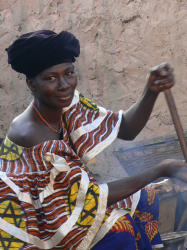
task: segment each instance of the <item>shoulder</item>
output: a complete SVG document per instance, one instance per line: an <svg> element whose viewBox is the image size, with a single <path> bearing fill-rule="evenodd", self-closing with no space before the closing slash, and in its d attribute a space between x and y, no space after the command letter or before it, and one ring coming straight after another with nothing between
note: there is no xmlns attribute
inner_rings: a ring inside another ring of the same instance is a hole
<svg viewBox="0 0 187 250"><path fill-rule="evenodd" d="M23 113L16 117L12 122L8 131L7 136L9 139L17 145L28 148L35 146L44 142L44 141L55 140L59 140L59 134L57 134L52 131L46 126L44 125L42 120L40 118L39 120L35 119L30 109L26 109Z"/></svg>
<svg viewBox="0 0 187 250"><path fill-rule="evenodd" d="M15 118L12 122L8 131L7 136L8 138L16 144L25 147L30 147L33 143L33 139L34 139L33 135L34 131L33 131L35 126L33 121L29 119L29 115L24 110L24 112Z"/></svg>
<svg viewBox="0 0 187 250"><path fill-rule="evenodd" d="M71 104L70 105L70 106L63 108L63 113L69 112L73 109L77 111L78 113L82 107L87 110L90 111L98 112L99 111L99 107L93 102L89 99L85 97L77 90L75 90L74 97Z"/></svg>
<svg viewBox="0 0 187 250"><path fill-rule="evenodd" d="M85 97L79 92L79 103L84 107L89 110L93 111L97 111L95 112L99 111L99 107L93 102L89 99Z"/></svg>

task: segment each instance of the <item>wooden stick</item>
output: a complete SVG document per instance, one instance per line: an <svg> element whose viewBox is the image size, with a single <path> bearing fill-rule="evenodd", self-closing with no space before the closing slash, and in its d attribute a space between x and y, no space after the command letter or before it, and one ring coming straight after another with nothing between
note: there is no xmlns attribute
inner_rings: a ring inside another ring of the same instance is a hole
<svg viewBox="0 0 187 250"><path fill-rule="evenodd" d="M185 138L184 133L180 120L175 103L171 90L169 89L170 90L165 90L164 92L166 99L170 112L174 125L176 131L181 147L184 157L187 163L187 146Z"/></svg>

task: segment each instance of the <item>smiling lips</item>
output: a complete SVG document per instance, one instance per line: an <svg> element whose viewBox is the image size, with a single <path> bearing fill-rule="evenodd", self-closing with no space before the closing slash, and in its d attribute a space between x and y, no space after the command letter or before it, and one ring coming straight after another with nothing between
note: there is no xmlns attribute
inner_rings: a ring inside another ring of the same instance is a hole
<svg viewBox="0 0 187 250"><path fill-rule="evenodd" d="M72 95L68 95L70 96L63 97L59 96L58 99L60 99L62 101L67 101L71 99L72 97Z"/></svg>

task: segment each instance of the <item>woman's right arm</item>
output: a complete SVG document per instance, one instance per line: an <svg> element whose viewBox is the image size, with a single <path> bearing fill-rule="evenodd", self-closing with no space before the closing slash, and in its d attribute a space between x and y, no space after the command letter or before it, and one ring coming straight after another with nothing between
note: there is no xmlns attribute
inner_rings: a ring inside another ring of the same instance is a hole
<svg viewBox="0 0 187 250"><path fill-rule="evenodd" d="M161 162L161 163L154 167L150 168L135 175L128 177L122 178L122 179L107 183L109 188L108 201L107 205L109 206L121 200L126 198L136 192L150 183L160 177L174 177L179 179L185 182L187 182L187 165L184 161L178 160L165 160Z"/></svg>

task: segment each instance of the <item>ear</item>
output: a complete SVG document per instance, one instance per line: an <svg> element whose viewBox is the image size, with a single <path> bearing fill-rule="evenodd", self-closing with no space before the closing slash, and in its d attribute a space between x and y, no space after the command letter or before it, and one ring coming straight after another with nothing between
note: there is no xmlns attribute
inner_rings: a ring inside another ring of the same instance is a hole
<svg viewBox="0 0 187 250"><path fill-rule="evenodd" d="M27 85L32 92L34 93L36 90L36 84L33 78L26 78Z"/></svg>

